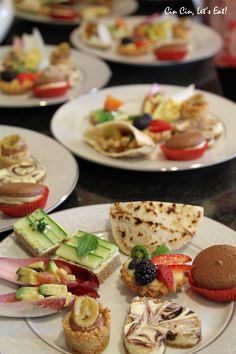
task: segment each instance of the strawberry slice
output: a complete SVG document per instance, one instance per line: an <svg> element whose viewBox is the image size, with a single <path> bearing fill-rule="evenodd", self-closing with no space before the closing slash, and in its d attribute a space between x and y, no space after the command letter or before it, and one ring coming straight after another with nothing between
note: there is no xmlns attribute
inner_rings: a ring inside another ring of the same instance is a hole
<svg viewBox="0 0 236 354"><path fill-rule="evenodd" d="M171 291L175 290L174 289L174 279L172 270L170 266L166 265L158 265L157 270L156 276L158 280L164 283L167 288Z"/></svg>
<svg viewBox="0 0 236 354"><path fill-rule="evenodd" d="M180 272L187 273L191 271L192 269L192 265L184 264L171 264L173 265L169 265L169 266L173 272Z"/></svg>
<svg viewBox="0 0 236 354"><path fill-rule="evenodd" d="M193 260L189 256L182 254L161 254L163 255L156 256L151 259L151 262L156 265L162 265L179 264L187 263Z"/></svg>

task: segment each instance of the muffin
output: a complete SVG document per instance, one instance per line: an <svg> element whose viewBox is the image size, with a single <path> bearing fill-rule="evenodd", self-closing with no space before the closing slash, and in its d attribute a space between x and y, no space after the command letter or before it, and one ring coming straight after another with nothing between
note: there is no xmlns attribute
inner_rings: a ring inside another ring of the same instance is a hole
<svg viewBox="0 0 236 354"><path fill-rule="evenodd" d="M80 354L99 354L107 347L110 336L110 310L104 307L95 300L87 296L82 296L77 298L72 311L62 320L63 330L64 330L66 343L68 347L72 352Z"/></svg>
<svg viewBox="0 0 236 354"><path fill-rule="evenodd" d="M236 247L229 245L215 245L201 251L197 256L193 262L193 267L190 279L190 284L193 288L195 290L204 296L214 301L228 301L236 299Z"/></svg>

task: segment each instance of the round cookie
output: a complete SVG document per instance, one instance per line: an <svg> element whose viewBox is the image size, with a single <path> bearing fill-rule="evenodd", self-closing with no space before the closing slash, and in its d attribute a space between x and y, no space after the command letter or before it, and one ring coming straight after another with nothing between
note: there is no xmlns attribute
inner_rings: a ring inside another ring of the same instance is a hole
<svg viewBox="0 0 236 354"><path fill-rule="evenodd" d="M211 290L221 290L229 288L232 288L236 286L236 247L229 245L214 245L200 252L197 256L193 262L192 277L197 286L203 288Z"/></svg>

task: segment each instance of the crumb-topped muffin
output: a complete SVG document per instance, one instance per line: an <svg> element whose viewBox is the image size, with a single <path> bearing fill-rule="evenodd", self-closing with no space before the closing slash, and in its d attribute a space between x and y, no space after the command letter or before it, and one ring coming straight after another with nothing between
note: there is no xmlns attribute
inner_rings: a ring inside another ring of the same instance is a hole
<svg viewBox="0 0 236 354"><path fill-rule="evenodd" d="M80 354L99 354L105 349L108 344L110 336L110 310L97 302L96 300L86 296L77 298L72 311L63 319L62 323L65 335L66 344L72 352Z"/></svg>

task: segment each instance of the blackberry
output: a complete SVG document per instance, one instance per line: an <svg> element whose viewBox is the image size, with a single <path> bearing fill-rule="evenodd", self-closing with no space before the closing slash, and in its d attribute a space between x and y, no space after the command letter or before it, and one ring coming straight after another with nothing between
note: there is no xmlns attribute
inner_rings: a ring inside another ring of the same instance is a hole
<svg viewBox="0 0 236 354"><path fill-rule="evenodd" d="M134 39L130 37L123 37L121 40L121 44L124 45L125 45L129 44L134 43Z"/></svg>
<svg viewBox="0 0 236 354"><path fill-rule="evenodd" d="M9 70L4 70L6 71L2 71L0 74L0 77L2 81L9 82L10 82L15 79L17 74L16 73L16 72Z"/></svg>
<svg viewBox="0 0 236 354"><path fill-rule="evenodd" d="M144 130L144 129L148 128L149 125L152 119L152 116L149 114L142 114L144 115L139 115L135 117L134 116L133 124L136 128L140 130Z"/></svg>
<svg viewBox="0 0 236 354"><path fill-rule="evenodd" d="M129 264L128 267L128 269L135 269L136 267L140 262L140 260L136 258L134 259L132 259Z"/></svg>
<svg viewBox="0 0 236 354"><path fill-rule="evenodd" d="M135 268L134 275L135 282L139 285L146 285L152 282L156 277L156 268L154 264L153 264L148 260L140 260L138 266Z"/></svg>

